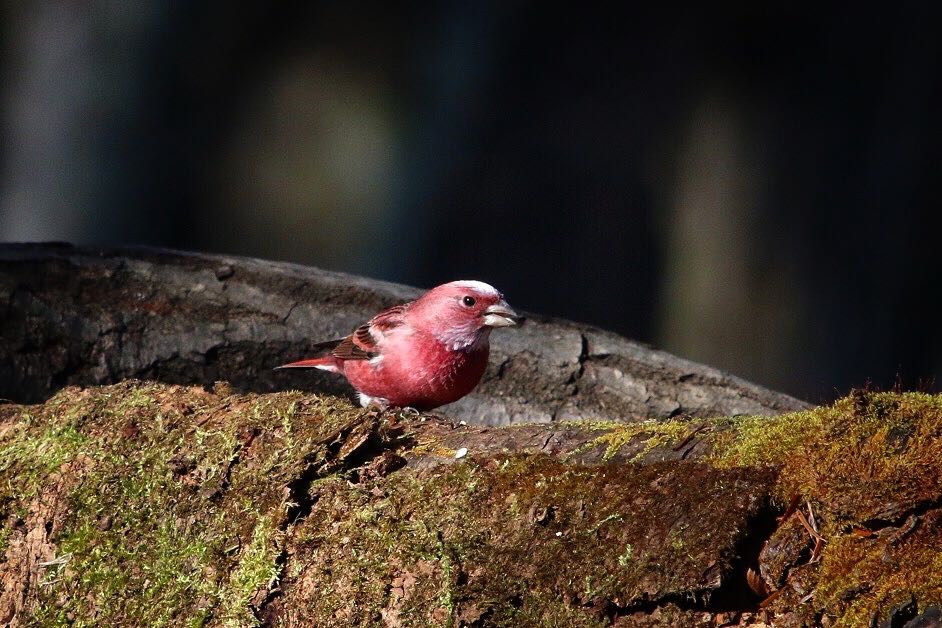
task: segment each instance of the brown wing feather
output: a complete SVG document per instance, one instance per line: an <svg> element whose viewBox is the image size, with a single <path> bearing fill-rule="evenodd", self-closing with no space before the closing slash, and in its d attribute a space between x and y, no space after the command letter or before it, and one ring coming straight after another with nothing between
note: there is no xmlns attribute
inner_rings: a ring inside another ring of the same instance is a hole
<svg viewBox="0 0 942 628"><path fill-rule="evenodd" d="M375 338L371 332L371 328L370 324L364 324L355 330L352 335L353 341L363 349L367 350L376 346L377 342Z"/></svg>
<svg viewBox="0 0 942 628"><path fill-rule="evenodd" d="M368 360L375 356L375 354L364 350L356 344L352 336L348 336L329 354L334 357L345 360Z"/></svg>
<svg viewBox="0 0 942 628"><path fill-rule="evenodd" d="M403 317L411 304L409 303L393 306L381 312L372 318L366 326L377 329L382 332L404 324Z"/></svg>
<svg viewBox="0 0 942 628"><path fill-rule="evenodd" d="M375 330L381 333L403 324L402 316L409 305L405 304L391 307L374 316L369 322L359 327L350 335L344 338L330 353L334 357L346 360L368 360L378 355L373 350L378 342L372 332Z"/></svg>

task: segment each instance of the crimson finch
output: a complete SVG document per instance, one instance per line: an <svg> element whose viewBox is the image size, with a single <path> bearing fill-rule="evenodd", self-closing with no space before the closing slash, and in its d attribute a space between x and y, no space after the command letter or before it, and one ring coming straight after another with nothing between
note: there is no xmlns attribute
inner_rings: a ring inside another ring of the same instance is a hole
<svg viewBox="0 0 942 628"><path fill-rule="evenodd" d="M326 356L286 364L278 368L316 368L344 375L358 393L361 405L393 406L429 410L455 401L472 391L479 382L486 368L489 352L489 335L493 328L515 325L519 318L495 288L481 281L454 281L431 289L417 300L385 309L345 338L318 344L318 348L331 349Z"/></svg>

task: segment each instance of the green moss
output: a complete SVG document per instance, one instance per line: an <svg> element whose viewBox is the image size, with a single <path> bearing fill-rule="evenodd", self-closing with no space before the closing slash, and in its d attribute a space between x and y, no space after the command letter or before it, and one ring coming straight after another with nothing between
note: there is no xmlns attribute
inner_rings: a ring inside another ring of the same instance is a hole
<svg viewBox="0 0 942 628"><path fill-rule="evenodd" d="M8 434L0 444L0 494L0 503L25 500L36 493L47 476L75 458L87 440L71 421L47 423L25 412L13 432Z"/></svg>
<svg viewBox="0 0 942 628"><path fill-rule="evenodd" d="M810 547L795 553L789 578L803 577L803 591L815 591L810 604L790 586L768 608L773 612L825 613L837 626L864 625L912 593L923 606L942 603L942 525L936 505L942 497L942 396L859 392L830 406L781 416L711 419L702 435L713 452L708 462L651 463L650 451L683 441L693 430L692 422L573 424L591 435L575 455L594 449L605 460L643 461L650 464L570 465L541 454L471 458L423 470L410 467L379 479L364 469L348 474L339 461L368 438L380 438L376 418L339 400L294 392L259 396L217 395L197 389L131 382L104 388L64 391L42 406L4 410L0 423L0 554L22 530L9 525L46 525L55 559L45 565L30 622L41 625L257 625L257 607L276 585L284 590L274 619L304 625L457 625L483 619L487 625L607 625L598 609L607 604L628 605L667 593L697 597L734 562L745 521L760 512L771 489L783 506L797 496L804 509L811 505L826 541L818 563L806 564ZM418 431L419 443L402 439L403 454L437 453L452 459L455 451ZM662 608L664 622L684 623L682 610ZM900 523L917 514L912 529L900 534ZM311 514L294 522L301 501Z"/></svg>
<svg viewBox="0 0 942 628"><path fill-rule="evenodd" d="M178 481L162 459L169 452L151 448L129 464L120 456L101 452L96 461L96 468L71 496L76 506L73 516L57 537L61 552L70 554L70 584L76 583L91 595L78 598L71 597L63 609L75 615L108 617L122 623L138 621L148 625L172 625L200 597L214 598L218 593L218 583L205 577L203 567L220 549L212 534L225 524L216 517L208 523L187 520L189 509L177 491ZM110 527L105 531L101 522L110 519Z"/></svg>
<svg viewBox="0 0 942 628"><path fill-rule="evenodd" d="M224 398L196 389L130 382L105 388L63 391L44 405L30 408L0 440L0 468L3 472L0 501L4 511L21 513L28 526L38 508L51 499L69 503L64 519L53 519L49 539L59 558L46 567L33 622L46 626L68 621L80 625L200 625L214 622L233 626L258 624L250 604L263 598L278 578L283 529L290 506L285 487L303 474L313 460L324 457L324 441L345 425L355 424L363 413L341 401L296 393L282 393L259 398L232 396ZM4 524L0 538L7 539L13 531ZM70 463L69 474L56 474Z"/></svg>
<svg viewBox="0 0 942 628"><path fill-rule="evenodd" d="M836 529L879 517L888 502L918 503L939 497L939 480L942 476L942 396L917 393L859 393L828 406L772 418L756 417L732 420L734 430L723 435L715 448L717 465L774 465L780 468L779 497L784 500L798 494L822 505Z"/></svg>
<svg viewBox="0 0 942 628"><path fill-rule="evenodd" d="M801 505L811 504L826 540L820 562L804 567L805 589L815 589L814 604L841 626L868 625L873 617L916 594L920 607L942 603L942 529L937 508L918 518L906 519L942 499L942 395L856 392L830 406L769 418L748 418L732 420L733 430L723 433L713 449L719 466L770 465L779 468L778 497L783 504L797 497ZM809 618L814 614L786 587L786 593L771 606L783 610L803 608ZM914 531L899 532L908 525L915 525ZM876 534L865 531L872 526L881 531Z"/></svg>
<svg viewBox="0 0 942 628"><path fill-rule="evenodd" d="M12 535L12 529L6 526L0 528L0 557L4 554L9 544L9 540Z"/></svg>
<svg viewBox="0 0 942 628"><path fill-rule="evenodd" d="M241 556L239 564L233 573L223 595L223 607L220 615L227 626L252 625L257 623L257 618L249 610L250 604L259 591L266 592L271 590L278 580L281 570L277 557L280 551L280 532L269 516L263 516L259 520L253 532L252 540Z"/></svg>
<svg viewBox="0 0 942 628"><path fill-rule="evenodd" d="M631 462L638 462L654 448L670 444L683 438L692 430L689 422L669 420L670 421L648 421L632 423L600 421L569 423L570 427L603 432L569 454L573 457L595 448L604 447L603 459L607 461L615 457L627 445L637 443L641 437L646 437L641 442L639 451L631 458Z"/></svg>
<svg viewBox="0 0 942 628"><path fill-rule="evenodd" d="M618 556L618 564L622 567L626 568L630 566L632 562L634 553L633 547L630 543L625 545L625 550Z"/></svg>
<svg viewBox="0 0 942 628"><path fill-rule="evenodd" d="M897 541L891 533L869 539L861 539L851 535L840 535L832 539L820 571L816 593L820 605L834 612L837 618L836 626L851 627L869 624L871 619L879 609L889 609L915 595L921 608L942 602L942 514L936 511L926 515L915 530L904 539ZM859 597L849 598L845 592L855 590L863 591ZM885 610L880 619L887 619Z"/></svg>

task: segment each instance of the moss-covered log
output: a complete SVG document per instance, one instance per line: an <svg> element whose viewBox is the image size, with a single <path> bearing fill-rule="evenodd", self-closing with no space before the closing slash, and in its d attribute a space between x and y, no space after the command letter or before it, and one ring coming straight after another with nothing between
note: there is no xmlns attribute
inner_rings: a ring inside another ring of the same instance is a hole
<svg viewBox="0 0 942 628"><path fill-rule="evenodd" d="M137 248L80 248L67 245L6 245L0 245L0 396L20 402L40 402L65 385L99 385L137 378L181 384L204 384L225 379L243 391L266 392L290 389L344 392L336 377L320 372L273 371L274 366L307 356L313 343L345 335L383 307L415 298L420 292L413 288L290 264L234 257ZM486 420L494 424L600 418L623 421L666 418L686 413L701 416L778 413L805 407L803 403L721 372L584 325L532 315L524 327L494 334L491 363L478 390L448 408L448 413L471 422Z"/></svg>
<svg viewBox="0 0 942 628"><path fill-rule="evenodd" d="M738 417L639 423L581 423L496 428L455 424L442 418L360 410L337 398L307 393L235 394L226 386L199 388L130 382L101 388L67 388L40 406L0 405L0 624L39 625L547 626L757 625L806 626L901 625L920 614L928 622L942 595L942 396L858 393L831 406L769 418Z"/></svg>

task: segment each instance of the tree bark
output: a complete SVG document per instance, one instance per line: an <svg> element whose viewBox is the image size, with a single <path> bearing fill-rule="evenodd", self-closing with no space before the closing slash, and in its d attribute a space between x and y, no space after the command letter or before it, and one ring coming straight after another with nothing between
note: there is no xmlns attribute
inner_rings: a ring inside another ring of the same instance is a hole
<svg viewBox="0 0 942 628"><path fill-rule="evenodd" d="M224 379L240 390L258 392L298 389L313 391L352 392L338 377L323 373L273 371L275 366L307 356L314 343L345 335L381 308L418 297L419 289L282 262L134 247L109 248L48 244L6 244L0 248L0 396L20 402L39 402L65 386L109 384L128 378L151 379L169 383L206 385ZM481 384L472 394L443 410L450 415L476 423L500 424L562 420L603 419L629 422L685 415L703 416L782 413L807 407L805 402L590 326L531 314L523 327L493 333L491 361Z"/></svg>

